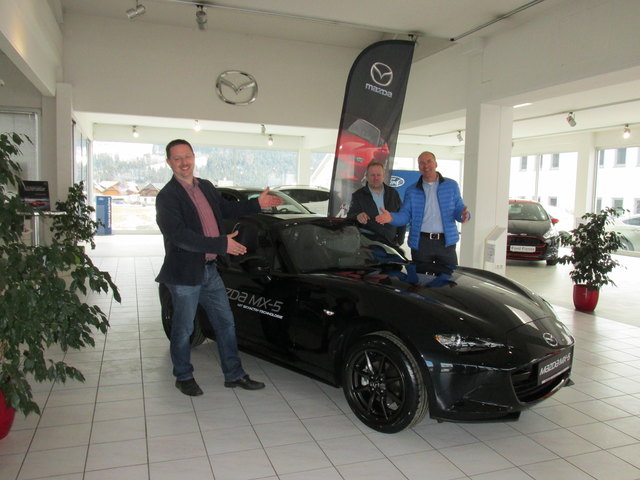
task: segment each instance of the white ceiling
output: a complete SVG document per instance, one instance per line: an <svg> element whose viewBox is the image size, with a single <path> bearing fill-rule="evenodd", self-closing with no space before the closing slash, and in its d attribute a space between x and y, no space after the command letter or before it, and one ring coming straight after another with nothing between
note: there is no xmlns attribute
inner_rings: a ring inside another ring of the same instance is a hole
<svg viewBox="0 0 640 480"><path fill-rule="evenodd" d="M204 4L208 13L207 27L223 31L250 32L256 35L358 48L363 48L376 41L388 38L406 38L411 32L418 36L416 55L427 55L451 45L450 39L464 35L476 28L491 23L481 29L482 35L513 27L538 16L547 14L564 0L400 0L391 3L387 0L318 0L229 0L212 2L204 0L137 0L146 6L146 13L131 21L194 27L195 23L195 4ZM534 102L529 106L514 110L513 139L527 138L572 132L622 128L623 123L640 124L640 74L630 81L612 77L610 86L593 88L588 85L567 85L567 92L537 92L530 98L517 99L517 103ZM456 130L464 130L464 111L445 121L401 130L400 141L457 146ZM126 10L136 6L136 0L60 0L63 11L123 19ZM83 120L91 123L189 129L194 121L168 118L109 115L83 112ZM204 130L256 133L254 125L200 121ZM308 136L328 134L291 126L269 126L270 134ZM572 128L565 120L568 111L575 111L577 126ZM496 19L511 12L512 16L492 23ZM514 14L522 6L528 7ZM467 36L479 35L478 31Z"/></svg>

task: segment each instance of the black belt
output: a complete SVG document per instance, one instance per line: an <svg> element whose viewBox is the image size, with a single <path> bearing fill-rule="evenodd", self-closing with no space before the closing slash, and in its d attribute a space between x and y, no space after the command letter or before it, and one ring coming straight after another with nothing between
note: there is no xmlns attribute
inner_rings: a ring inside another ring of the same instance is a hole
<svg viewBox="0 0 640 480"><path fill-rule="evenodd" d="M214 259L210 259L205 261L205 265L208 266L217 263L217 259L215 257Z"/></svg>
<svg viewBox="0 0 640 480"><path fill-rule="evenodd" d="M429 238L429 239L434 240L444 239L444 234L442 233L435 233L421 232L420 234L421 236Z"/></svg>

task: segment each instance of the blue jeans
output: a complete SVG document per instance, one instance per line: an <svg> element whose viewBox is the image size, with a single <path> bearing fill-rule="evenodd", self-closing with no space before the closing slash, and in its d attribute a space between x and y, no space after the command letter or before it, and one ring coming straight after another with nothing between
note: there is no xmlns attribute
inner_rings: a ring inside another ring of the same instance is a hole
<svg viewBox="0 0 640 480"><path fill-rule="evenodd" d="M193 366L190 362L190 337L194 329L194 322L198 304L202 306L206 312L210 323L214 330L219 353L220 361L225 381L235 381L245 375L239 356L236 336L234 319L224 284L214 263L205 267L203 283L199 286L166 284L172 296L173 309L170 352L173 365L173 373L177 380L183 381L193 378Z"/></svg>

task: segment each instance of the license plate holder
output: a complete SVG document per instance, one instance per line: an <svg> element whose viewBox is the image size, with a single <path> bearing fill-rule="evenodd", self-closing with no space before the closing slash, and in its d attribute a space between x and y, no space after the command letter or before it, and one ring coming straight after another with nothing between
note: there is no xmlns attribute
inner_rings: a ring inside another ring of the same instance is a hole
<svg viewBox="0 0 640 480"><path fill-rule="evenodd" d="M538 385L541 385L550 381L570 369L572 364L573 354L573 346L568 349L563 350L555 355L541 362L538 366Z"/></svg>
<svg viewBox="0 0 640 480"><path fill-rule="evenodd" d="M535 253L537 247L533 246L520 246L516 245L510 247L510 251L512 252L525 253Z"/></svg>

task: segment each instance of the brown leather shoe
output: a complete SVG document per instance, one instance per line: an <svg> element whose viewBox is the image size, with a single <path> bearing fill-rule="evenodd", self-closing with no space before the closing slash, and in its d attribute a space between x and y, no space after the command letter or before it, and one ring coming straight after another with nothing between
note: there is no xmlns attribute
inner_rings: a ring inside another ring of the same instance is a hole
<svg viewBox="0 0 640 480"><path fill-rule="evenodd" d="M261 382L250 379L249 375L245 375L245 376L238 379L234 381L226 382L224 383L225 387L230 388L240 387L246 390L258 390L264 388L265 384Z"/></svg>
<svg viewBox="0 0 640 480"><path fill-rule="evenodd" d="M185 381L176 380L175 385L183 394L190 396L199 396L203 394L203 392L195 380L192 378Z"/></svg>

